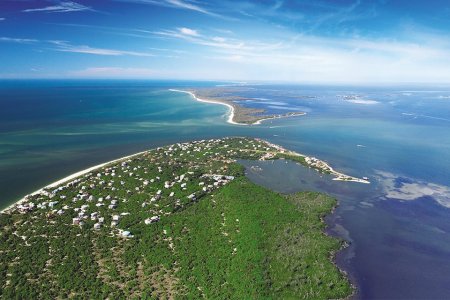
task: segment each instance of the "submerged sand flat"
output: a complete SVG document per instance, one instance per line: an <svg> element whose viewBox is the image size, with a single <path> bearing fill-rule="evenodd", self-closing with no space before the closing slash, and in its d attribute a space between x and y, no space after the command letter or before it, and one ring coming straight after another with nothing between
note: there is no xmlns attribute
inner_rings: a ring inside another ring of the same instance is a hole
<svg viewBox="0 0 450 300"><path fill-rule="evenodd" d="M230 110L227 121L228 123L238 125L257 125L266 120L299 116L306 115L306 112L298 111L300 112L289 112L282 114L267 114L265 109L248 108L236 103L236 101L246 99L236 96L223 96L224 88L204 88L200 89L186 90L170 89L170 91L188 93L195 99L200 102L219 104L227 106Z"/></svg>

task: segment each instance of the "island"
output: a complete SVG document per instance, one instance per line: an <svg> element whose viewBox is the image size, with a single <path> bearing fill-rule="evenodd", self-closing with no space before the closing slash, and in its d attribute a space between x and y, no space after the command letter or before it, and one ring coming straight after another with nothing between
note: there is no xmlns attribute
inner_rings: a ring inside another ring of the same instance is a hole
<svg viewBox="0 0 450 300"><path fill-rule="evenodd" d="M289 195L280 194L250 182L245 176L244 168L237 163L238 159L262 160L273 159L291 159L324 172L329 172L343 180L356 178L336 172L324 162L288 150L260 139L233 137L180 143L143 152L83 171L33 193L2 212L0 216L0 297L7 299L25 298L38 299L72 298L79 299L101 299L205 298L222 299L287 298L334 299L349 297L355 291L344 273L337 268L332 259L335 253L344 246L345 242L325 235L323 217L331 212L337 204L336 200L324 194L313 192L301 192Z"/></svg>
<svg viewBox="0 0 450 300"><path fill-rule="evenodd" d="M281 114L266 114L266 110L264 109L247 108L237 103L236 101L243 101L247 100L246 98L235 96L224 95L224 89L214 88L198 88L196 89L183 90L173 89L169 89L170 91L190 94L194 99L200 102L218 104L227 106L230 110L229 116L227 122L231 124L240 125L257 125L266 120L300 116L306 115L306 112L289 112Z"/></svg>

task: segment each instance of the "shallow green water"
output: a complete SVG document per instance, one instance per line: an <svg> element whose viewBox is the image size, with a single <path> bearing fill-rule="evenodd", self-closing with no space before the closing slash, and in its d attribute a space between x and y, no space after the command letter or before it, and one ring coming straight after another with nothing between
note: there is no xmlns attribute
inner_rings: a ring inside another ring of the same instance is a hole
<svg viewBox="0 0 450 300"><path fill-rule="evenodd" d="M196 102L186 94L170 92L169 88L212 85L216 83L120 81L0 81L0 206L4 207L28 193L56 180L91 166L153 147L184 141L227 136L251 136L264 138L293 150L315 156L328 161L337 170L356 176L368 176L373 183L369 186L360 184L336 182L293 163L277 162L260 166L265 172L253 174L259 183L284 192L307 189L326 192L338 198L340 205L334 215L329 217L330 231L351 241L351 247L338 256L338 263L348 271L360 288L360 296L365 299L380 298L446 298L450 293L450 209L446 207L450 201L450 119L450 102L443 96L450 95L449 91L405 93L402 87L385 89L288 86L255 86L246 88L244 96L255 98L254 102L247 102L247 106L267 108L276 111L287 111L289 107L300 107L308 112L307 116L269 121L259 126L235 126L226 123L227 107ZM356 93L377 101L377 105L362 105L343 101L338 95Z"/></svg>

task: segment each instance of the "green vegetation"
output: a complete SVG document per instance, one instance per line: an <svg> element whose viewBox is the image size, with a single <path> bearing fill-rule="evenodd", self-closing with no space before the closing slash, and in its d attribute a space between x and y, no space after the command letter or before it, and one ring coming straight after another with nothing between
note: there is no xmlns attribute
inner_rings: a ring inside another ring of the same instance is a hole
<svg viewBox="0 0 450 300"><path fill-rule="evenodd" d="M263 141L243 138L228 138L180 144L156 149L124 161L109 165L59 187L30 197L14 210L0 216L0 296L5 299L52 299L56 298L103 299L208 298L212 299L287 298L329 299L343 298L351 294L352 290L347 280L330 261L330 256L341 247L341 242L323 234L324 224L320 219L332 210L337 202L323 194L307 192L284 196L254 184L245 178L242 166L235 163L236 158L261 159L268 153L277 153L276 149Z"/></svg>
<svg viewBox="0 0 450 300"><path fill-rule="evenodd" d="M288 117L301 116L307 114L304 112L289 112L281 114L267 114L265 109L257 108L251 108L240 105L240 101L250 100L249 99L241 96L232 95L232 92L237 90L233 87L232 89L228 88L221 88L216 87L212 88L197 88L192 91L195 95L201 99L207 99L214 102L219 103L223 103L234 107L234 112L233 121L237 123L250 125L262 120L269 119L284 118Z"/></svg>
<svg viewBox="0 0 450 300"><path fill-rule="evenodd" d="M304 156L295 155L284 153L276 153L278 154L274 157L277 159L288 159L297 162L306 167L308 167L309 166L306 161Z"/></svg>

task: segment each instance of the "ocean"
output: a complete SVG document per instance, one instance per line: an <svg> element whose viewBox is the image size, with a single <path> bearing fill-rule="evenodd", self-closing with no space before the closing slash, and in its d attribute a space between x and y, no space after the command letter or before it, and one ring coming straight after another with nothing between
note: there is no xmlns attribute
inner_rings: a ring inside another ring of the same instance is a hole
<svg viewBox="0 0 450 300"><path fill-rule="evenodd" d="M450 121L450 88L426 86L352 87L255 84L231 84L224 82L155 81L121 81L7 80L0 83L0 207L5 207L25 195L60 178L97 164L147 149L176 142L227 136L249 136L263 138L292 150L317 157L330 163L336 170L358 177L369 176L370 185L347 182L338 182L291 162L244 162L249 178L257 183L285 193L306 190L322 191L336 197L340 204L335 213L327 218L328 233L347 239L351 245L336 257L338 265L346 271L359 288L358 297L365 299L444 299L450 295ZM229 94L241 96L240 104L247 107L264 108L271 114L302 110L308 113L304 116L266 121L257 126L240 126L226 123L227 107L197 102L186 94L169 91L170 88L209 87L220 86ZM260 165L261 171L253 171L252 165Z"/></svg>

